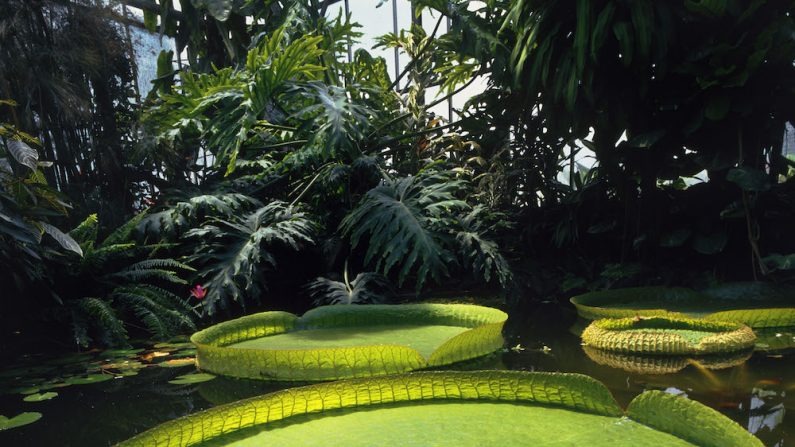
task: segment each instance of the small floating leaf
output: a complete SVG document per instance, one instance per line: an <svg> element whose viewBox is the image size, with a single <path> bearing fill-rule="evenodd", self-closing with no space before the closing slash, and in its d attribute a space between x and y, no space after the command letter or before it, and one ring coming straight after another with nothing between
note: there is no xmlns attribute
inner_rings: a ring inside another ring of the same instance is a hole
<svg viewBox="0 0 795 447"><path fill-rule="evenodd" d="M185 342L181 343L159 343L154 345L154 348L160 350L178 350L192 348L194 347L194 344L189 342Z"/></svg>
<svg viewBox="0 0 795 447"><path fill-rule="evenodd" d="M49 400L59 395L57 392L47 392L43 393L39 393L31 394L22 399L26 402L38 402L42 401Z"/></svg>
<svg viewBox="0 0 795 447"><path fill-rule="evenodd" d="M187 366L195 364L195 357L190 357L188 358L183 358L167 360L163 362L158 363L158 366L170 368L175 367L180 367Z"/></svg>
<svg viewBox="0 0 795 447"><path fill-rule="evenodd" d="M34 422L41 418L43 414L36 412L24 412L12 418L10 418L0 415L0 431L18 427L26 425Z"/></svg>
<svg viewBox="0 0 795 447"><path fill-rule="evenodd" d="M19 390L19 393L25 395L29 395L37 393L40 391L40 387L31 387Z"/></svg>
<svg viewBox="0 0 795 447"><path fill-rule="evenodd" d="M65 383L73 385L78 385L96 383L110 380L114 377L112 375L104 374L92 374L87 376L81 377L70 377L65 379Z"/></svg>
<svg viewBox="0 0 795 447"><path fill-rule="evenodd" d="M184 375L179 376L174 380L169 381L169 383L179 385L192 384L205 382L213 379L217 376L211 374L203 373L197 373Z"/></svg>

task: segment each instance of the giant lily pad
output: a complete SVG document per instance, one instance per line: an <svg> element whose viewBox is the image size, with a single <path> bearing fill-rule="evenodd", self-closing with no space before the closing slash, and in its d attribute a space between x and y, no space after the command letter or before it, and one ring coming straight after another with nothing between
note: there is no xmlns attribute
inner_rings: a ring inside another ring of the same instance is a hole
<svg viewBox="0 0 795 447"><path fill-rule="evenodd" d="M617 318L636 316L687 316L719 321L730 321L742 323L754 328L795 326L795 290L789 287L765 283L733 283L701 291L684 288L650 287L627 288L593 292L573 297L570 301L574 304L581 316L588 319Z"/></svg>
<svg viewBox="0 0 795 447"><path fill-rule="evenodd" d="M577 374L520 372L514 371L447 372L434 371L375 378L360 378L289 389L220 406L163 424L122 443L119 447L150 446L320 446L330 445L328 434L333 433L333 444L348 446L478 446L482 445L523 446L584 445L617 447L646 445L723 447L736 446L763 446L760 441L737 424L716 411L696 402L657 391L647 391L634 399L625 414L604 385L589 377Z"/></svg>
<svg viewBox="0 0 795 447"><path fill-rule="evenodd" d="M752 348L757 337L749 327L739 323L713 321L684 318L660 317L635 317L619 319L603 319L592 322L583 332L581 337L586 346L609 351L623 353L653 355L698 355L735 352Z"/></svg>
<svg viewBox="0 0 795 447"><path fill-rule="evenodd" d="M411 305L366 305L326 306L311 310L301 317L285 312L265 312L222 323L194 334L192 340L197 347L197 364L200 369L218 374L256 379L313 381L400 373L427 367L444 365L474 358L493 352L503 346L501 331L507 315L498 309L462 304L415 304Z"/></svg>

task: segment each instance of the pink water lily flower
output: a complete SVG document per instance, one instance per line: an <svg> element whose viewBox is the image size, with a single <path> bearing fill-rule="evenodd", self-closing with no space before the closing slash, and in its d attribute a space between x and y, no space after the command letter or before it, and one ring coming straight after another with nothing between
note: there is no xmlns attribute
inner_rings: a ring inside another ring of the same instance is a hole
<svg viewBox="0 0 795 447"><path fill-rule="evenodd" d="M201 300L206 296L207 290L201 286L202 285L196 284L190 291L190 295L198 300Z"/></svg>

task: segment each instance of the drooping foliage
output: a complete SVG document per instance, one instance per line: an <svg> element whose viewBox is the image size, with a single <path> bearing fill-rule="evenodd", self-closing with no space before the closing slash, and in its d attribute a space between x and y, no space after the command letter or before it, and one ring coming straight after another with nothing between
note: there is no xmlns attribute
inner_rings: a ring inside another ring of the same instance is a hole
<svg viewBox="0 0 795 447"><path fill-rule="evenodd" d="M602 263L635 260L647 263L710 260L721 262L720 274L759 277L772 271L765 255L793 251L795 241L786 235L785 222L792 217L791 160L781 154L785 122L795 119L792 97L794 46L793 2L589 1L487 1L478 9L465 2L418 1L452 19L453 31L444 37L460 50L453 67L460 72L489 71L487 90L471 99L463 113L479 118L462 122L461 128L492 151L491 166L512 193L507 198L523 207L521 223L527 230L527 242L549 256L566 247L577 247ZM786 250L778 243L786 239Z"/></svg>
<svg viewBox="0 0 795 447"><path fill-rule="evenodd" d="M194 311L183 294L188 284L184 277L195 269L168 257L156 257L157 252L164 249L156 245L138 243L135 239L134 232L145 214L140 215L117 229L100 242L97 238L98 224L97 216L93 214L70 233L79 242L84 254L83 258L79 260L68 258L61 261L65 264L63 274L55 277L54 289L68 311L65 318L72 328L75 343L81 346L88 346L92 341L108 345L125 345L128 334L127 326L131 324L137 329L142 327L150 336L165 339L195 328L193 317ZM63 320L63 310L56 310Z"/></svg>
<svg viewBox="0 0 795 447"><path fill-rule="evenodd" d="M0 110L0 121L13 123L18 129L39 138L41 158L53 163L53 168L43 173L49 184L68 196L76 209L74 223L90 213L98 213L105 226L114 227L123 223L133 210L136 197L140 192L140 182L150 179L150 174L129 163L133 145L137 97L136 68L130 41L123 25L126 21L114 6L105 3L76 1L40 1L9 0L0 4L0 39L3 43L0 53L0 98L14 99L18 108Z"/></svg>

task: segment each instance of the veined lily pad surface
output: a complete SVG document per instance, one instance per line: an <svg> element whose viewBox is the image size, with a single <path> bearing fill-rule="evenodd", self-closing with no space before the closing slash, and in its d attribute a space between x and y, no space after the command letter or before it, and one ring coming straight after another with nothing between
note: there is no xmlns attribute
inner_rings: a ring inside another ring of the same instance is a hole
<svg viewBox="0 0 795 447"><path fill-rule="evenodd" d="M503 347L502 328L507 317L504 312L487 307L459 304L413 304L409 305L367 305L327 306L314 309L299 317L286 312L265 312L222 323L194 334L191 340L197 345L197 363L200 369L219 374L252 379L309 381L372 376L405 372L428 367L445 365L485 355Z"/></svg>
<svg viewBox="0 0 795 447"><path fill-rule="evenodd" d="M603 319L592 322L582 333L582 340L586 346L614 352L653 355L679 355L729 353L753 348L756 337L750 327L739 323L711 321L696 319L665 317L633 317L620 319Z"/></svg>
<svg viewBox="0 0 795 447"><path fill-rule="evenodd" d="M650 287L627 288L593 292L573 297L570 301L574 304L581 316L588 319L617 318L636 316L669 316L705 318L709 320L739 322L754 328L795 326L795 288L765 283L732 283L701 291L684 288Z"/></svg>
<svg viewBox="0 0 795 447"><path fill-rule="evenodd" d="M166 423L121 443L121 447L146 446L311 446L315 445L376 446L528 446L592 445L597 446L683 446L728 447L761 446L761 442L737 424L719 413L694 401L657 391L648 391L633 399L625 413L601 383L587 376L577 374L512 372L437 372L414 373L376 378L353 379L289 389L221 406Z"/></svg>

